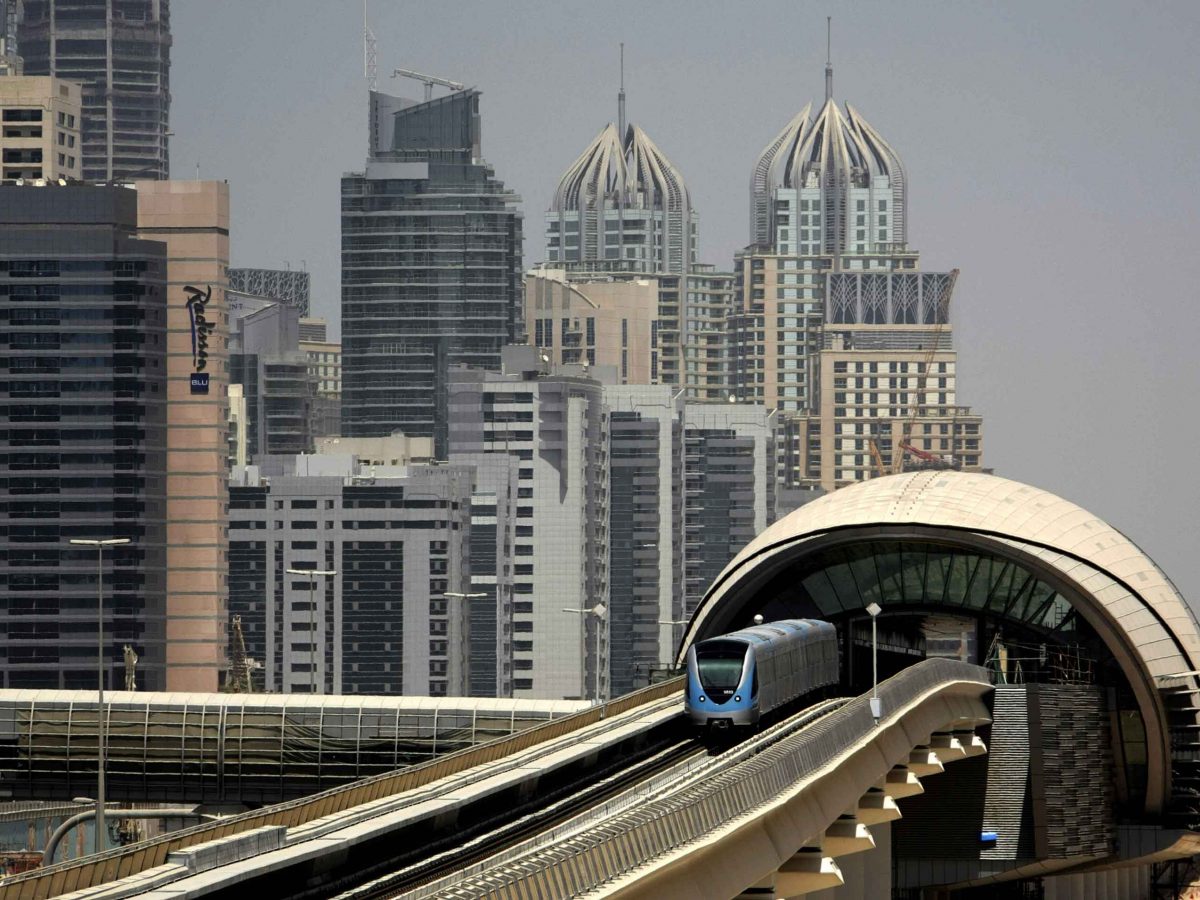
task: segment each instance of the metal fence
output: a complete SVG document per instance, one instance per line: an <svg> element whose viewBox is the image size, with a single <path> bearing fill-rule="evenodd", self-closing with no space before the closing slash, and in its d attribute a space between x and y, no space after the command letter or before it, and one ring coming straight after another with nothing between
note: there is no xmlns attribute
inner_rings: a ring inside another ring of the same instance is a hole
<svg viewBox="0 0 1200 900"><path fill-rule="evenodd" d="M409 791L477 766L492 763L632 709L682 692L683 678L645 688L618 699L488 743L452 753L417 766L365 779L311 796L165 835L154 839L12 877L0 883L0 900L39 900L140 873L165 863L171 852L266 826L293 828L377 800Z"/></svg>

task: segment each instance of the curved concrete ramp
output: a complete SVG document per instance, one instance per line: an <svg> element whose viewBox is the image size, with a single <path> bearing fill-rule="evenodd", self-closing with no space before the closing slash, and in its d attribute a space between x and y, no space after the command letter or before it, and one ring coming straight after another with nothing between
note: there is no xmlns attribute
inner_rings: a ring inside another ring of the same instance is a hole
<svg viewBox="0 0 1200 900"><path fill-rule="evenodd" d="M989 719L983 696L992 689L984 669L941 658L919 663L879 686L883 717L876 724L865 696L712 777L627 810L570 837L442 889L440 897L529 898L547 896L598 896L658 900L733 897L766 878L771 882L758 897L791 896L839 884L840 872L832 856L867 851L873 844L866 826L899 817L894 794L910 795L922 788L914 768L933 775L949 760L981 752L983 745L968 732ZM935 748L940 742L946 749L945 760Z"/></svg>

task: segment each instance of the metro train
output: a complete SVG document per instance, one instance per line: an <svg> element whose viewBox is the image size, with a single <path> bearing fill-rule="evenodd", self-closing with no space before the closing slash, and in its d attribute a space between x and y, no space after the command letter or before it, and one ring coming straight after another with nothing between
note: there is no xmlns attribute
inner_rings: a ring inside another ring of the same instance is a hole
<svg viewBox="0 0 1200 900"><path fill-rule="evenodd" d="M756 726L761 717L799 697L837 683L839 679L838 644L835 627L826 621L798 619L762 623L728 634L694 643L688 650L685 695L685 709L693 724L705 729L748 728Z"/></svg>

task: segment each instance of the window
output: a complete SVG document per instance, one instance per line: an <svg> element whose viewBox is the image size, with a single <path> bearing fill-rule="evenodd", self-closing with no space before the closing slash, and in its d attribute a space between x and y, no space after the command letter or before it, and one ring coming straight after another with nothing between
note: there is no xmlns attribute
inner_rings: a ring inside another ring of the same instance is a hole
<svg viewBox="0 0 1200 900"><path fill-rule="evenodd" d="M3 112L3 121L8 122L41 122L43 119L43 111L40 109L21 109L5 109Z"/></svg>

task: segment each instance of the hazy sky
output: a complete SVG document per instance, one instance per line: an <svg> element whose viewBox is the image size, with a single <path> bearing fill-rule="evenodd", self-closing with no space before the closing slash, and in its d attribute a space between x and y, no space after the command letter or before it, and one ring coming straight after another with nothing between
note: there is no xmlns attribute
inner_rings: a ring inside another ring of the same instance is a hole
<svg viewBox="0 0 1200 900"><path fill-rule="evenodd" d="M422 85L387 77L396 65L436 74L482 88L483 154L524 200L527 265L542 260L542 215L559 175L616 111L618 43L625 41L628 113L681 169L700 215L701 259L726 268L747 237L749 171L759 151L805 103L822 99L826 14L834 16L835 98L852 103L903 157L910 177L909 239L926 268L962 268L952 314L960 360L959 398L985 415L985 462L1000 474L1057 492L1109 520L1155 558L1192 602L1200 607L1200 309L1198 236L1200 193L1200 3L1024 2L604 2L372 2L371 23L378 40L379 88L419 98ZM366 147L361 0L174 0L172 174L226 179L231 183L233 264L273 267L305 263L313 275L316 312L336 321L339 301L339 175L362 167Z"/></svg>

